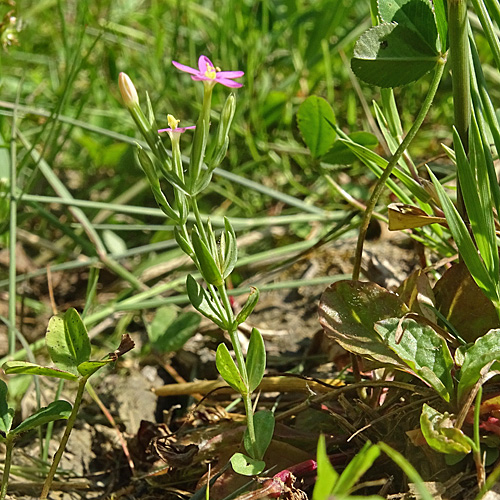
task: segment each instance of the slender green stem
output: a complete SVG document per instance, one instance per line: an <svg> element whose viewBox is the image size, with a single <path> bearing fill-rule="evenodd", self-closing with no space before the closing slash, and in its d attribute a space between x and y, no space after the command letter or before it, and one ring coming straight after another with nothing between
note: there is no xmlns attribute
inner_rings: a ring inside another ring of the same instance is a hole
<svg viewBox="0 0 500 500"><path fill-rule="evenodd" d="M193 210L195 217L196 224L200 234L202 241L206 244L209 249L211 247L210 246L201 216L197 202L196 198L195 197L191 197L191 202Z"/></svg>
<svg viewBox="0 0 500 500"><path fill-rule="evenodd" d="M79 381L78 389L73 408L67 422L66 428L57 451L54 456L52 464L44 484L40 498L40 500L44 500L47 499L56 471L66 447L68 441L76 420L78 412L82 399L88 377L82 377Z"/></svg>
<svg viewBox="0 0 500 500"><path fill-rule="evenodd" d="M476 467L478 486L480 489L484 487L485 481L485 472L481 454L480 439L480 430L479 426L480 422L480 411L482 396L482 386L480 386L477 393L475 402L474 411L474 425L473 429L474 433L474 440L473 454L474 460Z"/></svg>
<svg viewBox="0 0 500 500"><path fill-rule="evenodd" d="M17 194L16 196L17 186L16 157L16 108L14 108L14 112L11 137L10 146L10 201L9 224L9 288L8 317L9 321L8 334L8 338L9 356L14 356L16 348L16 337L15 333L16 317L16 251L17 227Z"/></svg>
<svg viewBox="0 0 500 500"><path fill-rule="evenodd" d="M410 130L391 158L380 178L379 178L367 205L363 218L357 242L353 272L353 280L358 280L360 274L364 242L372 214L374 211L379 198L392 171L405 151L409 146L420 128L430 108L442 77L446 61L444 57L438 61L428 93Z"/></svg>
<svg viewBox="0 0 500 500"><path fill-rule="evenodd" d="M448 0L448 26L450 53L450 63L452 75L453 100L454 108L454 125L459 135L466 154L468 151L468 138L471 116L470 68L469 63L470 58L469 51L467 11L467 0ZM457 178L457 209L464 220L467 221L467 216L458 177Z"/></svg>
<svg viewBox="0 0 500 500"><path fill-rule="evenodd" d="M4 462L3 473L0 490L0 500L4 500L6 496L11 465L12 461L12 456L14 437L7 434L5 445L6 450L5 451L5 457Z"/></svg>

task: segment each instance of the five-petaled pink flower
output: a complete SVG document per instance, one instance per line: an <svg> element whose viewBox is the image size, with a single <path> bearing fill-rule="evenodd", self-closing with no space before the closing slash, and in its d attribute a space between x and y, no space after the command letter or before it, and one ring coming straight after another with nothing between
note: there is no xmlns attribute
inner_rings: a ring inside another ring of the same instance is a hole
<svg viewBox="0 0 500 500"><path fill-rule="evenodd" d="M169 114L167 117L168 124L170 125L170 128L167 128L158 130L158 133L167 132L168 132L171 137L172 137L172 133L176 133L177 134L183 133L187 130L194 129L196 128L196 126L178 127L180 120L178 120L173 116Z"/></svg>
<svg viewBox="0 0 500 500"><path fill-rule="evenodd" d="M199 57L198 64L198 70L179 63L175 61L171 61L173 65L180 70L190 74L192 79L196 81L206 81L216 83L220 83L225 86L233 88L237 88L242 87L243 84L233 81L234 78L238 78L244 75L244 71L221 71L219 68L215 67L208 57L202 55Z"/></svg>

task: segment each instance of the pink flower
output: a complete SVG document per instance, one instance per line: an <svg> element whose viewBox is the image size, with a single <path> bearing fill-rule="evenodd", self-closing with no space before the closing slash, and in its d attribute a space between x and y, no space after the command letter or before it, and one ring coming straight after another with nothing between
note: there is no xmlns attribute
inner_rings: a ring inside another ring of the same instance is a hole
<svg viewBox="0 0 500 500"><path fill-rule="evenodd" d="M180 120L174 119L176 118L169 114L167 117L168 124L170 125L170 128L162 129L158 130L158 133L167 132L168 132L170 136L172 132L180 133L184 133L187 130L196 128L196 126L180 127L178 127Z"/></svg>
<svg viewBox="0 0 500 500"><path fill-rule="evenodd" d="M221 71L219 68L215 67L208 57L201 55L198 61L198 70L179 63L175 61L171 61L173 65L180 70L191 74L191 78L196 81L207 81L216 83L220 83L225 86L233 88L237 88L242 87L243 84L233 81L234 78L238 78L244 75L244 71Z"/></svg>

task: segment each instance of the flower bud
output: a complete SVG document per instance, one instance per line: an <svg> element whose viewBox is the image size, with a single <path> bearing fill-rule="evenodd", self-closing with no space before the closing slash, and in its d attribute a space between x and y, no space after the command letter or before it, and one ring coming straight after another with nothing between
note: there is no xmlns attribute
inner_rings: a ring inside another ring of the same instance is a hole
<svg viewBox="0 0 500 500"><path fill-rule="evenodd" d="M119 87L122 98L126 107L130 109L135 107L139 105L139 100L137 92L135 87L132 81L129 76L125 73L121 72L119 75Z"/></svg>

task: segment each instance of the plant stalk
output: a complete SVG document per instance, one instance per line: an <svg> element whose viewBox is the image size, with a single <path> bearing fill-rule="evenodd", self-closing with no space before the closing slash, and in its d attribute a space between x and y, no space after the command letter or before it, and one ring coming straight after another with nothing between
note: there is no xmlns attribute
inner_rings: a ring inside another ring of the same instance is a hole
<svg viewBox="0 0 500 500"><path fill-rule="evenodd" d="M450 62L452 77L453 98L454 112L454 125L459 135L466 154L468 154L469 142L468 138L471 116L471 99L470 80L468 28L467 15L467 0L448 0L448 23ZM459 178L457 175L457 208L463 220L467 222L468 219L459 182Z"/></svg>
<svg viewBox="0 0 500 500"><path fill-rule="evenodd" d="M46 500L52 484L56 471L66 447L68 441L76 420L78 412L82 399L88 377L82 377L79 381L78 389L72 411L68 419L65 431L61 440L57 451L54 456L50 470L44 483L41 495L39 500Z"/></svg>
<svg viewBox="0 0 500 500"><path fill-rule="evenodd" d="M417 116L410 130L393 155L375 186L374 190L368 202L366 210L364 214L356 246L354 266L352 276L352 280L358 280L360 275L364 242L370 221L378 200L393 169L397 164L399 160L413 140L421 126L431 106L443 74L446 61L446 57L441 57L437 64L429 90Z"/></svg>
<svg viewBox="0 0 500 500"><path fill-rule="evenodd" d="M6 496L11 465L12 461L12 456L14 436L7 435L5 445L6 448L5 453L3 473L0 490L0 500L4 500Z"/></svg>

